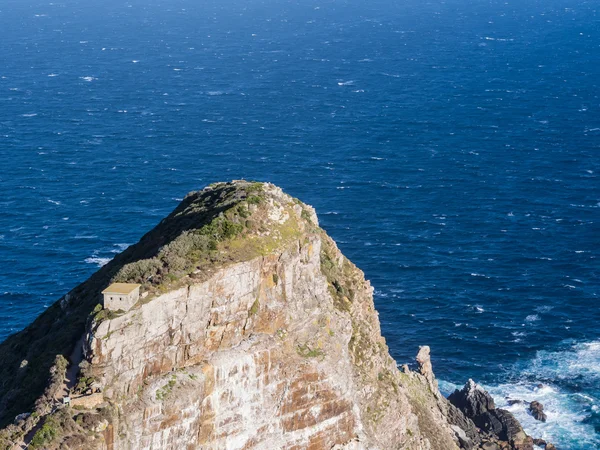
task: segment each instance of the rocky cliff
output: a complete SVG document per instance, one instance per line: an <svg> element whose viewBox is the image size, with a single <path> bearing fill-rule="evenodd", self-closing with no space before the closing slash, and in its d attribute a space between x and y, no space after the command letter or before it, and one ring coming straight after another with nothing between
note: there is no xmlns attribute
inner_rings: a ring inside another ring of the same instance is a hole
<svg viewBox="0 0 600 450"><path fill-rule="evenodd" d="M447 450L494 445L525 449L531 447L525 434L499 437L468 418L467 409L452 405L438 391L429 360L429 348L422 348L418 357L420 371L400 370L389 354L374 307L371 287L360 270L344 257L319 225L314 210L272 185L241 181L215 184L187 196L178 208L143 238L42 314L31 326L0 344L0 419L4 427L0 436L3 448L73 448L106 449L426 449ZM100 305L100 291L113 281L142 283L142 299L129 311L106 311ZM61 405L68 391L73 404Z"/></svg>

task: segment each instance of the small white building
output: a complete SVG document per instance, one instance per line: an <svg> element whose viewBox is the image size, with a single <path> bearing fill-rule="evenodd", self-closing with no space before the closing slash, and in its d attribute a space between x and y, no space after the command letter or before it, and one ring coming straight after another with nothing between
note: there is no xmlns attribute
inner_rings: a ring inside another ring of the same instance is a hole
<svg viewBox="0 0 600 450"><path fill-rule="evenodd" d="M103 296L103 305L105 309L116 311L120 310L127 311L138 302L139 298L140 284L124 283L113 283L102 292Z"/></svg>

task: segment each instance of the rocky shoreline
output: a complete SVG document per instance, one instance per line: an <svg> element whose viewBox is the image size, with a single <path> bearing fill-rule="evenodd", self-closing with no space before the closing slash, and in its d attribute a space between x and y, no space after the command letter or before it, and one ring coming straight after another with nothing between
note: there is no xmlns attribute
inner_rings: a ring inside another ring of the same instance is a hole
<svg viewBox="0 0 600 450"><path fill-rule="evenodd" d="M450 424L461 449L468 450L533 450L534 445L550 450L558 450L553 444L527 435L519 422L511 412L496 407L493 397L481 386L469 379L462 389L456 389L447 399L447 419ZM416 359L421 375L424 376L431 388L437 390L437 385L432 369L429 347L425 346L420 349ZM535 401L528 407L534 418L541 421L546 421L542 403Z"/></svg>

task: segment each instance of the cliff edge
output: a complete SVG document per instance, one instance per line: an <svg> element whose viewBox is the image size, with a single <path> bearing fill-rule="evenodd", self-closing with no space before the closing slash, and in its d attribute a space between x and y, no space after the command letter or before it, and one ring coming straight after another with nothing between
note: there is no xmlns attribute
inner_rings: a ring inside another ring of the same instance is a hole
<svg viewBox="0 0 600 450"><path fill-rule="evenodd" d="M429 348L422 348L418 356L419 372L398 369L381 334L370 285L361 271L342 255L331 238L319 227L315 210L270 184L238 181L216 184L188 195L174 211L141 239L43 313L31 326L0 343L0 406L0 448L91 449L314 449L421 449L444 450L480 448L531 448L527 437L519 426L502 439L467 417L466 409L452 405L439 393L429 359ZM99 293L113 282L141 284L140 300L129 310L104 310ZM506 416L485 411L502 422Z"/></svg>

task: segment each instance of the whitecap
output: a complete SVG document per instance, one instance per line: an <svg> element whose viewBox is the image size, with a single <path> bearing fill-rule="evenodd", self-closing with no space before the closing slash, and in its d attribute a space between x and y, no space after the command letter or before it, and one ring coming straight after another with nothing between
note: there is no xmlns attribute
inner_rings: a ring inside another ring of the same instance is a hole
<svg viewBox="0 0 600 450"><path fill-rule="evenodd" d="M95 264L99 267L102 267L112 260L112 258L93 257L85 258L85 262L89 264Z"/></svg>
<svg viewBox="0 0 600 450"><path fill-rule="evenodd" d="M51 203L56 205L60 205L61 203L60 201L50 200L52 199L47 199L47 201Z"/></svg>
<svg viewBox="0 0 600 450"><path fill-rule="evenodd" d="M97 80L97 78L92 76L85 76L83 77L79 77L80 79L85 81L87 82L91 82Z"/></svg>
<svg viewBox="0 0 600 450"><path fill-rule="evenodd" d="M354 85L355 81L351 80L350 81L338 82L338 86L349 86Z"/></svg>
<svg viewBox="0 0 600 450"><path fill-rule="evenodd" d="M519 374L519 379L493 386L484 386L496 400L496 406L511 411L521 423L529 435L554 443L559 448L572 448L573 443L578 442L578 448L600 448L600 436L595 432L593 424L587 420L600 408L600 399L588 391L580 392L581 387L570 389L564 386L563 381L568 386L576 379L578 386L597 386L600 382L600 340L575 344L571 344L559 351L539 351L532 360L519 362L513 368L513 373ZM547 416L547 422L541 422L534 419L528 410L529 403L534 400L542 403ZM440 387L449 393L454 384L440 382ZM510 404L509 400L521 400L521 403Z"/></svg>
<svg viewBox="0 0 600 450"><path fill-rule="evenodd" d="M530 315L526 316L525 321L528 322L532 322L539 321L540 319L539 315L535 314Z"/></svg>
<svg viewBox="0 0 600 450"><path fill-rule="evenodd" d="M21 117L34 117L38 115L37 113L31 113L27 114L22 114Z"/></svg>
<svg viewBox="0 0 600 450"><path fill-rule="evenodd" d="M116 248L111 250L111 253L120 253L129 247L132 244L124 243L117 243L119 244L114 244L114 248L115 246Z"/></svg>
<svg viewBox="0 0 600 450"><path fill-rule="evenodd" d="M51 73L46 76L51 77L56 77L60 75L55 73Z"/></svg>

